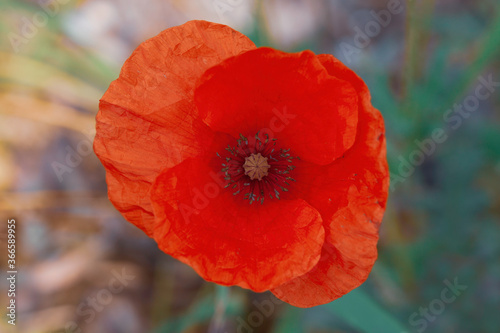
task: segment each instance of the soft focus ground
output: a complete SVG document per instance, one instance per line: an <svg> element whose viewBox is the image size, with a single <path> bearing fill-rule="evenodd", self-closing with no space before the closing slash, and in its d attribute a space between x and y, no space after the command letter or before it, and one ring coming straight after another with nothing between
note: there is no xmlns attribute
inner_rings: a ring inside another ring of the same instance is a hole
<svg viewBox="0 0 500 333"><path fill-rule="evenodd" d="M389 23L363 44L355 35L375 18L369 13L386 9L389 1L295 0L268 1L234 0L130 0L56 1L0 0L0 224L1 236L0 332L80 332L103 333L182 332L225 332L376 332L459 332L500 333L500 86L491 87L490 95L462 114L447 112L463 102L473 102L482 79L500 82L500 4L496 1L440 0L403 1L405 12L392 15ZM270 306L270 294L256 294L237 288L221 290L199 278L191 269L159 251L154 242L124 220L107 200L104 170L90 149L98 100L118 72L124 60L139 43L164 29L192 19L204 19L226 23L250 36L258 44L295 52L308 48L318 53L332 53L351 67L370 85L374 104L386 118L390 168L394 180L381 233L379 260L365 285L330 305L303 310L280 304ZM18 320L15 328L7 324L6 237L7 218L16 218L18 229ZM443 130L447 139L431 143L433 131ZM49 3L50 20L44 21L43 4ZM448 284L457 281L466 290L451 290ZM119 289L109 289L121 274ZM12 35L22 36L22 42L12 43Z"/></svg>

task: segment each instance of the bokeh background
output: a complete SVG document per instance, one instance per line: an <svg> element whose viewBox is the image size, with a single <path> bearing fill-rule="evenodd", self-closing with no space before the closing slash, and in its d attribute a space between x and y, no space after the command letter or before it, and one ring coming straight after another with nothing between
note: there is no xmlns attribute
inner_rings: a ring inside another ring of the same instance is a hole
<svg viewBox="0 0 500 333"><path fill-rule="evenodd" d="M216 332L369 332L382 333L461 332L500 333L500 55L500 3L496 0L431 0L407 1L385 0L85 0L0 0L0 183L1 241L0 276L1 332L115 332L119 333ZM368 280L359 288L333 303L309 309L298 309L276 301L269 293L258 294L238 288L220 288L199 278L192 269L159 251L155 243L121 217L107 199L104 170L91 150L98 100L117 75L122 64L138 44L164 29L193 19L203 19L225 23L248 35L258 46L270 46L292 52L306 49L334 55L356 71L370 86L374 105L381 110L386 122L392 185L379 245L379 258ZM8 218L17 219L18 315L17 326L7 325L6 232Z"/></svg>

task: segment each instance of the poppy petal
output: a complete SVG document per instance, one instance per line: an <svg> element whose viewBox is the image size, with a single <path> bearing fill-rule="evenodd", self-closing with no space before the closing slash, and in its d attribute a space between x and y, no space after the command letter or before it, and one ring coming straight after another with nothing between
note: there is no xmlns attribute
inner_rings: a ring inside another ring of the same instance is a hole
<svg viewBox="0 0 500 333"><path fill-rule="evenodd" d="M204 21L190 21L183 25L168 29L141 44L124 64L118 79L114 81L101 99L97 119L97 133L94 143L94 149L107 171L108 194L111 201L124 217L151 236L154 218L150 201L147 194L154 180L164 168L178 164L186 158L199 154L205 142L210 141L211 131L199 120L193 100L194 87L196 82L205 70L227 58L255 48L254 44L242 34L226 26Z"/></svg>
<svg viewBox="0 0 500 333"><path fill-rule="evenodd" d="M357 93L350 83L330 75L313 52L307 51L291 54L268 48L259 48L228 59L210 69L203 75L195 92L195 101L201 117L212 130L228 133L237 138L243 129L265 132L278 139L282 146L293 148L295 154L302 159L322 165L329 164L351 147L355 139L357 119Z"/></svg>
<svg viewBox="0 0 500 333"><path fill-rule="evenodd" d="M337 76L349 81L356 89L360 97L359 104L359 119L355 144L343 156L330 165L321 167L308 166L307 173L302 174L302 180L311 187L308 192L301 187L302 197L322 214L326 236L320 261L311 271L272 290L277 297L293 305L300 307L309 307L330 302L357 287L366 280L377 257L378 230L384 213L388 190L388 173L383 120L378 110L372 107L368 90L363 81L353 72L336 59L328 55L317 56L332 76Z"/></svg>
<svg viewBox="0 0 500 333"><path fill-rule="evenodd" d="M156 220L155 239L163 251L186 263L195 269L204 279L224 285L235 285L261 292L277 286L310 270L319 259L324 240L324 232L322 220L318 212L302 199L282 201L274 200L251 204L228 188L224 188L225 182L223 176L213 167L217 162L207 163L208 157L198 157L186 160L161 174L152 187L151 196Z"/></svg>

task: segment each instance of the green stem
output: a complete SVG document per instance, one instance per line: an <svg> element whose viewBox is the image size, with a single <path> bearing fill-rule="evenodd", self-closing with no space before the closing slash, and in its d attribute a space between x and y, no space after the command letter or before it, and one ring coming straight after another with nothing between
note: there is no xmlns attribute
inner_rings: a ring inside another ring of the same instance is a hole
<svg viewBox="0 0 500 333"><path fill-rule="evenodd" d="M472 84L477 81L478 77L491 62L497 59L500 52L500 6L498 6L496 12L496 17L489 31L483 34L483 39L479 44L478 53L477 51L478 56L475 61L471 64L454 87L449 90L453 93L444 106L451 105L461 98L467 91Z"/></svg>
<svg viewBox="0 0 500 333"><path fill-rule="evenodd" d="M225 319L225 315L229 298L229 293L230 289L227 287L216 285L215 290L215 308L214 313L208 332L211 333L221 333Z"/></svg>

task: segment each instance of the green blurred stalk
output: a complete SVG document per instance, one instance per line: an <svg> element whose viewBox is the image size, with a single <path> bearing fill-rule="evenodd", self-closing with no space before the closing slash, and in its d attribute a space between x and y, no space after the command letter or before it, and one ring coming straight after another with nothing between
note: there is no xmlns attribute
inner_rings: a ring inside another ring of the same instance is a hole
<svg viewBox="0 0 500 333"><path fill-rule="evenodd" d="M479 44L477 55L474 62L470 65L456 85L450 89L450 97L445 105L452 105L464 95L472 84L477 81L479 75L484 71L486 67L494 61L497 60L500 54L500 5L497 5L495 19L489 30L482 36L484 36ZM498 76L493 78L498 80Z"/></svg>
<svg viewBox="0 0 500 333"><path fill-rule="evenodd" d="M404 112L414 118L421 114L414 109L416 104L413 98L412 93L414 89L415 83L423 74L425 61L422 61L425 57L426 46L430 36L428 26L434 12L435 4L435 0L425 0L418 3L414 0L409 0L407 6L407 11L405 44L405 62L403 70L403 90L402 94L404 103Z"/></svg>
<svg viewBox="0 0 500 333"><path fill-rule="evenodd" d="M207 333L221 333L224 324L226 311L228 305L229 299L229 288L224 286L216 285L215 288L215 310Z"/></svg>

